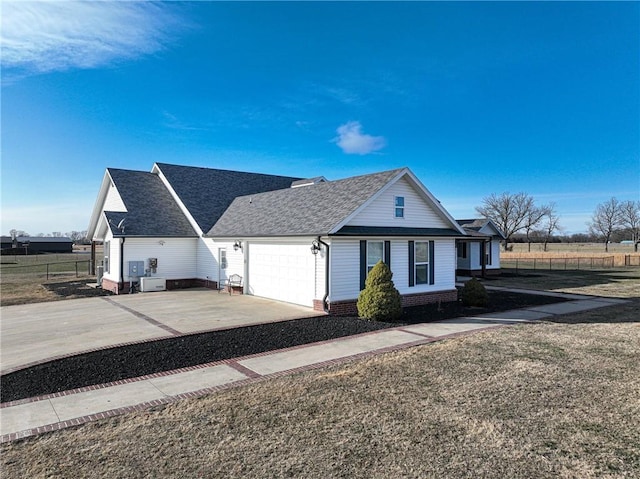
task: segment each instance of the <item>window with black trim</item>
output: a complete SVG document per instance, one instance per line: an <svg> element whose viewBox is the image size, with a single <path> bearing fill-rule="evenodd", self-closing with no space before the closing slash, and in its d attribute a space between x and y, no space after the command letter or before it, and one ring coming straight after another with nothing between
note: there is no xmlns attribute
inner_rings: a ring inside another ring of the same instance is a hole
<svg viewBox="0 0 640 479"><path fill-rule="evenodd" d="M404 208L405 206L404 197L400 196L396 196L394 199L395 211L395 218L404 218Z"/></svg>
<svg viewBox="0 0 640 479"><path fill-rule="evenodd" d="M104 254L103 269L104 273L110 273L110 260L109 262L110 254L110 241L106 241L104 244Z"/></svg>
<svg viewBox="0 0 640 479"><path fill-rule="evenodd" d="M414 267L415 283L416 285L425 284L429 284L429 243L425 242L415 241Z"/></svg>
<svg viewBox="0 0 640 479"><path fill-rule="evenodd" d="M384 261L384 241L367 241L367 273L380 261Z"/></svg>
<svg viewBox="0 0 640 479"><path fill-rule="evenodd" d="M491 242L487 242L485 247L486 249L486 265L491 265L492 263L492 244Z"/></svg>
<svg viewBox="0 0 640 479"><path fill-rule="evenodd" d="M468 245L467 247L468 242L459 242L457 245L457 254L458 258L465 259L467 258L467 251Z"/></svg>

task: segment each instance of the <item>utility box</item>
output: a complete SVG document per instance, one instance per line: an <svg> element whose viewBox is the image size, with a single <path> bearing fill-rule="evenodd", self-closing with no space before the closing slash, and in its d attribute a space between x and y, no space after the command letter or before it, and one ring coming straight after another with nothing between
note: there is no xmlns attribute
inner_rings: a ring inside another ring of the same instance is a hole
<svg viewBox="0 0 640 479"><path fill-rule="evenodd" d="M142 277L140 280L140 292L162 291L166 290L166 278L150 277Z"/></svg>
<svg viewBox="0 0 640 479"><path fill-rule="evenodd" d="M138 278L144 276L144 261L130 261L128 262L129 266L129 272L128 276L131 278Z"/></svg>

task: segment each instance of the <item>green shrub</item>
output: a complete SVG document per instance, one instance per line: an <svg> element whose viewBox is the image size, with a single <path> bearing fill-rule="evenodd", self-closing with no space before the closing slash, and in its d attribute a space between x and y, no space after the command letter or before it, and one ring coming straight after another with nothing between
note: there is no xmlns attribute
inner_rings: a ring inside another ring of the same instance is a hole
<svg viewBox="0 0 640 479"><path fill-rule="evenodd" d="M489 299L488 294L483 284L475 278L470 279L472 280L467 281L461 291L461 300L465 306L473 306L482 307L487 306Z"/></svg>
<svg viewBox="0 0 640 479"><path fill-rule="evenodd" d="M358 316L377 321L398 319L402 314L401 297L392 280L393 275L388 266L380 260L368 274L365 284L365 288L361 291L357 302Z"/></svg>

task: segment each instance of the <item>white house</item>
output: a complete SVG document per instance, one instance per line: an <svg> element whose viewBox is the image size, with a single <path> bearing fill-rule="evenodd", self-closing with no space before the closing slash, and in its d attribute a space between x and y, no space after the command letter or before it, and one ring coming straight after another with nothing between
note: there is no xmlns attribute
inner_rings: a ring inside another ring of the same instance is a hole
<svg viewBox="0 0 640 479"><path fill-rule="evenodd" d="M500 262L500 242L506 239L505 236L492 220L484 218L479 219L457 220L458 224L463 227L468 237L457 241L457 274L461 275L474 276L496 275L500 273L501 269Z"/></svg>
<svg viewBox="0 0 640 479"><path fill-rule="evenodd" d="M105 242L103 287L117 293L127 291L129 282L142 275L164 277L168 288L195 286L219 287L232 273L243 277L243 293L309 306L335 314L352 314L356 312L356 302L369 269L380 259L390 265L395 285L402 295L404 306L455 300L456 240L465 237L465 232L408 168L404 168L332 181L322 178L305 179L156 163L150 173L107 168L87 233L96 242ZM130 274L132 265L144 271Z"/></svg>

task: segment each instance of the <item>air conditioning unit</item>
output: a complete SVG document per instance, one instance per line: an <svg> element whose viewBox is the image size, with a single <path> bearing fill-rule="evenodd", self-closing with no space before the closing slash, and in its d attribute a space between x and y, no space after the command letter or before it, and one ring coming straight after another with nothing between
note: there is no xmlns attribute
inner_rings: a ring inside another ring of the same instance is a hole
<svg viewBox="0 0 640 479"><path fill-rule="evenodd" d="M140 291L145 292L162 291L166 290L166 279L157 277L140 277Z"/></svg>

